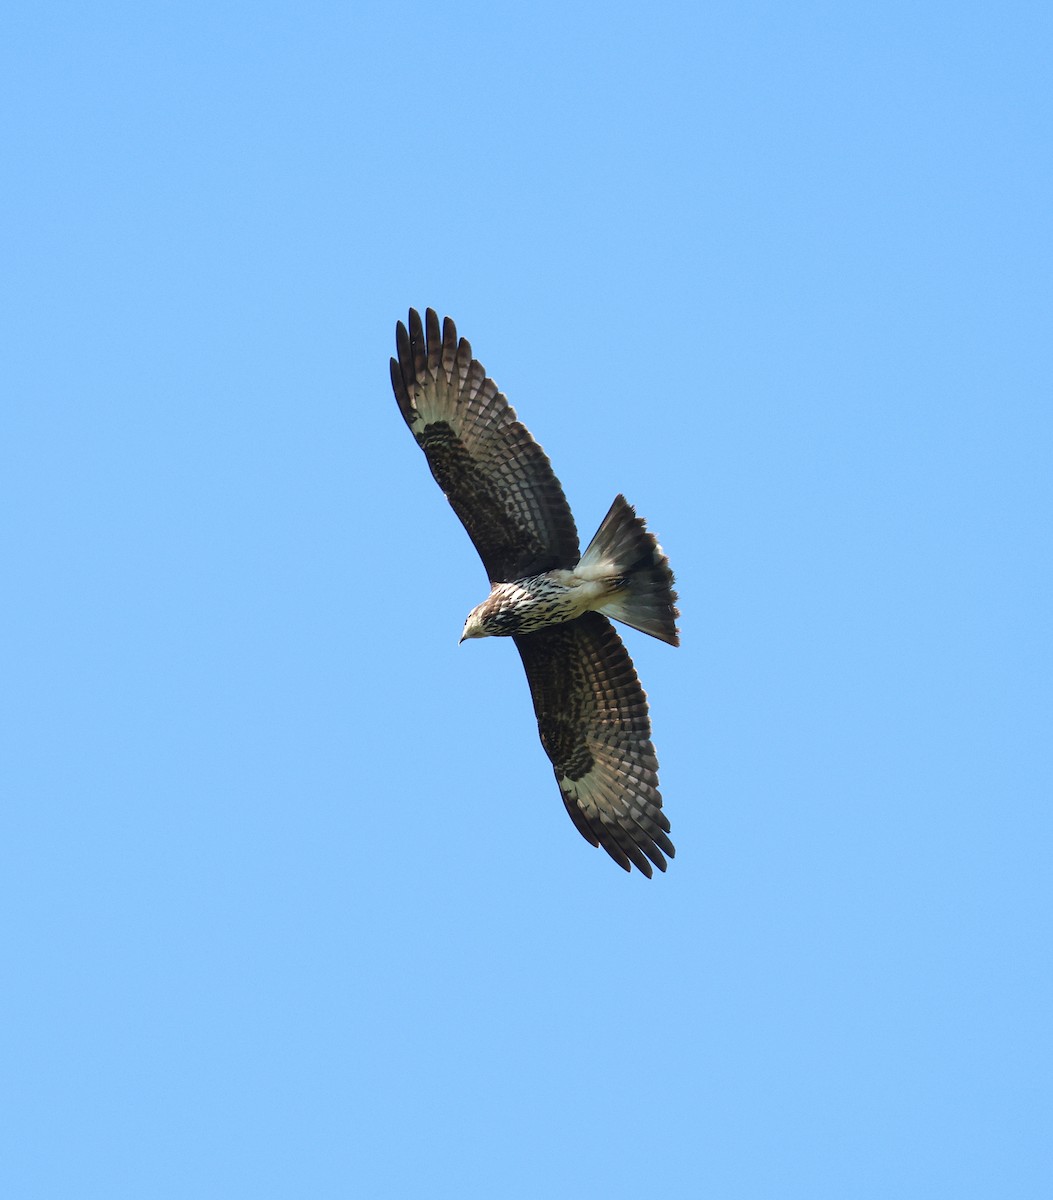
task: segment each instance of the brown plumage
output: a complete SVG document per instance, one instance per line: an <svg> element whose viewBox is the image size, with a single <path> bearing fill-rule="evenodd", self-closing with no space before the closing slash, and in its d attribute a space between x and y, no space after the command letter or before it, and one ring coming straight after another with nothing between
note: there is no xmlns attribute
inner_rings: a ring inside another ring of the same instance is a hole
<svg viewBox="0 0 1053 1200"><path fill-rule="evenodd" d="M674 645L678 644L676 598L667 559L632 507L619 495L584 555L580 555L576 527L561 486L546 457L447 317L441 330L436 312L427 309L425 325L411 308L408 329L399 321L390 375L398 407L427 458L434 475L479 552L491 583L491 595L468 616L463 637L512 636L523 659L544 748L552 763L566 808L580 833L629 871L633 865L650 877L653 864L663 871L674 853L662 804L646 699L630 658L606 614Z"/></svg>

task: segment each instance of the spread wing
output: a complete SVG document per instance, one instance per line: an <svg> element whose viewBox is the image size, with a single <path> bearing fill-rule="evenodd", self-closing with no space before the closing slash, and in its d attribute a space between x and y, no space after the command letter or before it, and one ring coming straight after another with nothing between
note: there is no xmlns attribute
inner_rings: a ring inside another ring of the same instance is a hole
<svg viewBox="0 0 1053 1200"><path fill-rule="evenodd" d="M658 788L657 760L652 743L646 696L627 652L608 618L590 611L578 619L514 637L522 657L536 712L542 744L551 761L567 810L580 833L593 845L600 845L626 870L636 867L650 878L653 864L663 871L675 851L667 834L669 827Z"/></svg>
<svg viewBox="0 0 1053 1200"><path fill-rule="evenodd" d="M426 311L427 336L417 311L409 310L409 330L399 321L396 333L398 359L391 359L392 386L402 414L428 459L431 470L479 552L491 581L508 581L554 569L574 567L579 557L578 537L571 511L548 459L472 353L468 340L458 338L453 320L445 318L440 336L438 316L431 308Z"/></svg>

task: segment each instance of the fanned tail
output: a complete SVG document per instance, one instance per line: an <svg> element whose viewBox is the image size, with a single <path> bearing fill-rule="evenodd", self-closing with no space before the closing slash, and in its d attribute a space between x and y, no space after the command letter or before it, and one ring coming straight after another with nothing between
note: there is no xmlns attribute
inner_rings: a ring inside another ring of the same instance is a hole
<svg viewBox="0 0 1053 1200"><path fill-rule="evenodd" d="M574 573L590 580L610 580L615 590L596 609L609 617L674 646L678 645L676 593L673 589L674 578L660 546L622 494L618 495L576 568Z"/></svg>

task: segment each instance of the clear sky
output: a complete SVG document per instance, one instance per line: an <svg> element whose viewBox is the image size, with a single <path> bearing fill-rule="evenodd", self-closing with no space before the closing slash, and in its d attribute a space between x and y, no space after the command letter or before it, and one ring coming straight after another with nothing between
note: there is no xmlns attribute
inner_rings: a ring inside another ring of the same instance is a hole
<svg viewBox="0 0 1053 1200"><path fill-rule="evenodd" d="M393 4L53 3L9 4L0 18L3 667L0 917L2 957L0 1192L5 1198L342 1197L1033 1198L1051 1196L1051 449L1051 8L1040 3ZM625 634L650 700L677 860L653 881L625 874L573 830L542 751L516 650L501 640L456 644L465 615L486 593L483 569L397 413L387 375L396 322L411 305L450 314L553 461L586 539L621 490L657 531L679 579L683 647Z"/></svg>

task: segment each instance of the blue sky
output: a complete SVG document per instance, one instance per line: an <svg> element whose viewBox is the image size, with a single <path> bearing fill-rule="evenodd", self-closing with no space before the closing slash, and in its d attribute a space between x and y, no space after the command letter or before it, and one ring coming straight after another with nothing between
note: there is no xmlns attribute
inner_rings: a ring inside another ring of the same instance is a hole
<svg viewBox="0 0 1053 1200"><path fill-rule="evenodd" d="M1043 4L886 3L560 5L14 4L0 20L4 392L0 429L4 587L0 922L4 945L2 1194L14 1197L721 1197L1047 1197L1050 1193L1050 579L1051 325L1050 12ZM625 874L574 832L542 752L515 649L499 640L456 645L465 614L487 591L479 561L398 416L387 377L395 323L411 305L450 314L552 459L586 538L622 490L657 530L679 579L683 647L625 635L650 700L677 860L653 882Z"/></svg>

